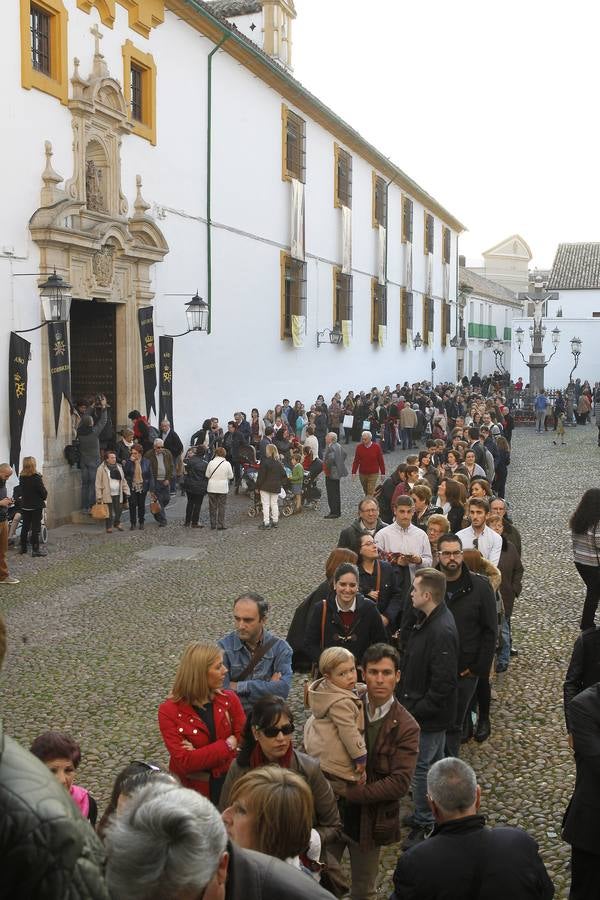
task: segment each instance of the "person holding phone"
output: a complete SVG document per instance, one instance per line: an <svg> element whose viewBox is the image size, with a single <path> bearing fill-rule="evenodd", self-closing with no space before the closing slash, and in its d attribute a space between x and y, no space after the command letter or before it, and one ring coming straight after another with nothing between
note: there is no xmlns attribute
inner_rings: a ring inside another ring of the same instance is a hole
<svg viewBox="0 0 600 900"><path fill-rule="evenodd" d="M414 502L411 496L401 495L397 498L394 510L395 518L394 523L380 530L375 536L375 541L381 557L399 566L409 568L412 581L418 568L431 567L432 561L431 547L425 531L412 524L411 520L414 512Z"/></svg>

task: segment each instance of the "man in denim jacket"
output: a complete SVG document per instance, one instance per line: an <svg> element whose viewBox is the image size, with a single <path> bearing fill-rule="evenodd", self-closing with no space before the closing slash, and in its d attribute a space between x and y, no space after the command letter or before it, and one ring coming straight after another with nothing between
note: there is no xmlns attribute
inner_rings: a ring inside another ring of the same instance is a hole
<svg viewBox="0 0 600 900"><path fill-rule="evenodd" d="M234 601L234 613L235 629L217 642L224 652L224 662L228 670L223 687L237 692L244 709L248 714L257 700L268 693L287 698L290 689L292 676L292 649L286 641L277 637L265 627L269 603L257 593L247 591Z"/></svg>

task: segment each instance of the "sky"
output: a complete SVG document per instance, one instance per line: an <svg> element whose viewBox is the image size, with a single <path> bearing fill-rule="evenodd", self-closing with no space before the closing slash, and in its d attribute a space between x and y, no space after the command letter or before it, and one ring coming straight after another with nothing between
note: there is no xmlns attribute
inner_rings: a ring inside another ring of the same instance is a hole
<svg viewBox="0 0 600 900"><path fill-rule="evenodd" d="M481 264L481 253L515 232L523 236L533 252L532 267L550 268L559 242L599 241L598 200L600 76L598 41L600 30L600 4L595 0L506 0L502 3L480 0L295 0L298 15L293 32L294 76L454 214L469 229L460 237L460 251L471 265Z"/></svg>

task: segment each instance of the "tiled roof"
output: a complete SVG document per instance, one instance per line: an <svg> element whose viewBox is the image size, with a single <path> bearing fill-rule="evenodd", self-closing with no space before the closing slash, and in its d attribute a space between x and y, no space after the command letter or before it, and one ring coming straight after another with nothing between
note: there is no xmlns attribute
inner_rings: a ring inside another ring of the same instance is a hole
<svg viewBox="0 0 600 900"><path fill-rule="evenodd" d="M600 243L564 243L559 244L553 264L548 285L548 290L591 289L600 289Z"/></svg>
<svg viewBox="0 0 600 900"><path fill-rule="evenodd" d="M468 268L459 266L459 290L464 285L471 288L473 293L478 296L487 297L504 303L508 302L518 304L520 304L515 294L501 285L474 272Z"/></svg>
<svg viewBox="0 0 600 900"><path fill-rule="evenodd" d="M217 14L226 18L242 15L257 13L262 10L262 0L210 0L209 7Z"/></svg>

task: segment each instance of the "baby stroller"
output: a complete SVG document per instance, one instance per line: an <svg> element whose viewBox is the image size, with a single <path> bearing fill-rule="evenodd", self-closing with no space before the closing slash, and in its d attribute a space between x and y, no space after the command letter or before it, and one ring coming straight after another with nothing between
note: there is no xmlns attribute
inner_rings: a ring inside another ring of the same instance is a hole
<svg viewBox="0 0 600 900"><path fill-rule="evenodd" d="M317 458L311 464L308 471L305 472L303 483L302 496L302 503L307 508L316 509L322 493L317 484L317 480L322 471L323 467L321 460Z"/></svg>
<svg viewBox="0 0 600 900"><path fill-rule="evenodd" d="M260 493L256 488L256 483L258 471L256 468L253 473L250 471L245 472L243 477L246 482L248 489L248 495L252 498L252 503L248 510L248 517L254 518L262 514L262 505L260 497ZM282 516L286 518L293 514L295 505L294 496L288 489L282 498L281 509ZM288 477L291 473L290 469L284 465L284 468ZM248 481L245 480L247 475Z"/></svg>

